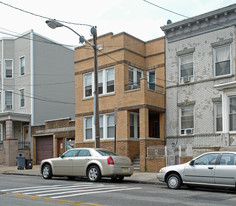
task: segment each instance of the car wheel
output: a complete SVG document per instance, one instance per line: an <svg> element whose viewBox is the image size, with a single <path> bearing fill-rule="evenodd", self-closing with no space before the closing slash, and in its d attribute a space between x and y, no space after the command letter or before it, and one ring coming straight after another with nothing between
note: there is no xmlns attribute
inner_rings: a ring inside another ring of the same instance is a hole
<svg viewBox="0 0 236 206"><path fill-rule="evenodd" d="M87 173L87 178L88 176L89 181L94 182L99 181L101 177L101 173L99 168L97 167L99 166L93 165L91 166L90 166Z"/></svg>
<svg viewBox="0 0 236 206"><path fill-rule="evenodd" d="M123 182L124 178L124 176L119 176L118 179L119 182Z"/></svg>
<svg viewBox="0 0 236 206"><path fill-rule="evenodd" d="M68 176L69 181L70 180L74 180L76 178L73 176Z"/></svg>
<svg viewBox="0 0 236 206"><path fill-rule="evenodd" d="M170 174L167 179L167 183L166 181L168 188L172 189L176 189L180 188L180 187L182 183L182 181L179 175L175 174Z"/></svg>
<svg viewBox="0 0 236 206"><path fill-rule="evenodd" d="M118 181L117 180L117 177L111 177L111 181L114 182Z"/></svg>
<svg viewBox="0 0 236 206"><path fill-rule="evenodd" d="M51 179L52 177L52 170L50 165L49 164L45 164L43 167L42 174L43 178L46 179Z"/></svg>

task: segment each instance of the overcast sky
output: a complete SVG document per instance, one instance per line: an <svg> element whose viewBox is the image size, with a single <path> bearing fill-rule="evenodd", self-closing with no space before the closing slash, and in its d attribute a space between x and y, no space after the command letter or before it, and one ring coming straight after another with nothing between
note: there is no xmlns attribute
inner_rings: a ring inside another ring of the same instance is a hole
<svg viewBox="0 0 236 206"><path fill-rule="evenodd" d="M223 7L236 3L236 0L146 0L152 3L159 6L178 13L184 16L177 15L155 6L148 3L143 0L4 0L0 2L0 14L1 18L0 29L0 37L6 37L8 32L15 35L23 33L32 29L37 33L63 44L77 46L79 45L79 41L76 35L72 32L65 28L50 29L45 23L45 17L76 23L94 25L96 25L98 30L98 36L107 33L112 32L115 34L122 32L126 32L144 41L146 41L163 36L164 34L159 27L166 25L167 20L170 19L173 23L184 19L183 16L192 17L198 15ZM82 35L89 39L91 38L90 33L90 28L86 26L78 26L67 24L72 28ZM32 13L32 14L29 14L5 5L4 3ZM33 15L33 14L39 15L43 17Z"/></svg>

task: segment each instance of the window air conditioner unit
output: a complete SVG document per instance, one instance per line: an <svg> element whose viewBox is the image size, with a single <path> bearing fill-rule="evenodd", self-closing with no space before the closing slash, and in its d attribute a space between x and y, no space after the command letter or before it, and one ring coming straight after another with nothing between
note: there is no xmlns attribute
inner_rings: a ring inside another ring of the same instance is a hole
<svg viewBox="0 0 236 206"><path fill-rule="evenodd" d="M183 82L186 83L190 82L189 81L189 76L184 76L183 78Z"/></svg>
<svg viewBox="0 0 236 206"><path fill-rule="evenodd" d="M5 105L5 109L8 110L12 110L12 105Z"/></svg>
<svg viewBox="0 0 236 206"><path fill-rule="evenodd" d="M187 128L189 129L185 129L181 130L181 134L184 135L194 134L193 133L194 129L192 128Z"/></svg>

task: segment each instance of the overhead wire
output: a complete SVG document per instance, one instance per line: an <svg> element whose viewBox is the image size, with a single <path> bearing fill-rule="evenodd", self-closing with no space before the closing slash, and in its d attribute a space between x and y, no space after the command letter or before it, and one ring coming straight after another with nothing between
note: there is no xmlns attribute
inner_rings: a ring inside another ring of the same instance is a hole
<svg viewBox="0 0 236 206"><path fill-rule="evenodd" d="M10 7L16 10L18 10L25 13L38 17L45 19L52 19L52 18L44 16L28 11L14 6L1 1L0 0L0 4L2 4L6 6ZM57 20L63 23L65 23L73 25L85 26L92 27L92 25L81 23L67 22L69 21Z"/></svg>
<svg viewBox="0 0 236 206"><path fill-rule="evenodd" d="M66 104L71 105L75 105L75 103L73 103L65 101L61 101L57 100L44 97L37 95L32 96L31 93L26 93L28 92L24 91L26 94L30 94L29 95L25 95L23 96L31 99L33 99L38 100L51 103ZM22 94L15 92L15 89L10 87L13 90L11 90L0 88L0 90L5 91L11 91L13 95L14 94L19 96Z"/></svg>

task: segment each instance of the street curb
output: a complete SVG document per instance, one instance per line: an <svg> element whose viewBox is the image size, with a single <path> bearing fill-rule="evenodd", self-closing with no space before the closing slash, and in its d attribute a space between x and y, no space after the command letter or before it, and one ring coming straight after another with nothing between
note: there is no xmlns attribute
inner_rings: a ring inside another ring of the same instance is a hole
<svg viewBox="0 0 236 206"><path fill-rule="evenodd" d="M124 182L129 182L131 183L144 184L159 185L163 185L165 183L157 182L153 182L141 180L134 180L124 179ZM7 175L12 175L27 176L37 176L41 177L41 174L29 174L21 173L7 172L3 172L0 174Z"/></svg>

